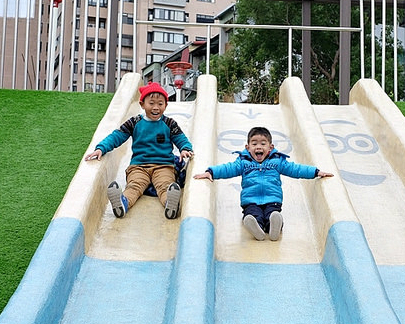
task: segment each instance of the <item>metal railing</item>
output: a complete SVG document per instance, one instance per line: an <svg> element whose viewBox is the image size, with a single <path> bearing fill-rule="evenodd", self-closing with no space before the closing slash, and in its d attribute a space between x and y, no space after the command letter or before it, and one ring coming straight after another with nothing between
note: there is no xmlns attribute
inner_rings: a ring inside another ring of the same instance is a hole
<svg viewBox="0 0 405 324"><path fill-rule="evenodd" d="M214 28L241 29L256 29L279 30L287 30L288 32L288 72L288 76L292 76L292 30L311 31L320 31L343 32L363 32L363 28L349 27L336 27L314 26L298 26L276 25L261 25L239 24L228 24L212 23L208 24L194 23L179 23L171 22L170 24L166 22L148 21L136 21L136 24L142 24L158 26L173 26L186 27L184 26L192 27L207 28L207 44L206 63L207 69L206 73L209 74L210 70L209 66L210 50L211 29ZM361 54L361 75L364 76L364 52L362 49Z"/></svg>
<svg viewBox="0 0 405 324"><path fill-rule="evenodd" d="M143 21L134 19L133 32L133 71L137 71L137 43L136 38L138 25L144 25L205 28L207 37L206 58L206 74L210 72L209 60L210 61L211 32L213 28L256 29L285 30L289 33L286 40L288 44L288 76L292 76L293 71L292 66L293 51L292 36L294 30L308 31L353 32L360 33L360 68L361 78L364 78L364 23L363 0L359 1L360 14L359 28L345 27L304 26L267 25L204 23L175 22L169 21ZM49 35L48 42L48 59L46 79L47 89L53 89L54 62L55 58L53 54L55 35ZM71 40L71 59L66 61L70 64L69 83L69 89L73 90L72 81L78 77L74 75L74 65L73 58L75 57L74 46L76 31L76 0L71 0L73 4L73 26ZM3 15L3 32L1 44L0 73L0 88L3 88L4 72L7 15ZM385 89L385 17L386 13L385 4L386 0L382 0L383 17L382 34L382 48L381 87ZM371 0L371 22L372 26L371 63L371 78L375 79L375 61L374 8L374 0ZM14 29L12 71L12 88L15 88L16 66L16 54L18 23L19 19L14 17ZM122 19L118 20L118 67L115 71L118 83L120 81L122 53ZM397 100L398 76L397 49L397 28L394 28L394 100ZM83 21L83 62L86 62L87 23L88 1L83 1L85 5L85 21ZM107 33L106 60L105 79L108 79L109 67L109 33ZM62 14L60 44L63 44L63 33L66 1L62 1ZM98 28L96 28L94 57L94 64L97 65L98 55ZM55 25L51 23L59 16L54 8L50 13L50 30L56 30ZM38 90L39 60L39 46L37 46L36 86ZM394 20L394 26L397 26L397 0L393 0ZM100 0L96 0L96 26L98 26L100 6ZM108 9L107 30L111 29L111 7L109 2ZM48 4L47 0L39 0L37 13L40 18L42 3ZM24 66L24 88L27 89L27 66ZM62 77L62 65L65 61L59 60L58 78ZM137 18L137 1L134 0L133 15ZM39 36L41 23L41 19L38 19L38 34L37 43L41 42ZM26 59L29 48L28 39L26 35L25 52ZM96 88L96 71L93 73L93 92ZM3 5L3 12L6 13L8 1L4 0ZM123 0L118 11L119 17L122 17L123 10L122 6ZM82 77L82 92L85 87L85 73ZM28 15L25 29L30 28ZM61 82L57 79L57 89L60 90ZM26 0L29 9L33 0ZM15 4L18 9L20 0L16 0ZM24 64L28 64L27 58ZM107 86L104 91L108 91Z"/></svg>

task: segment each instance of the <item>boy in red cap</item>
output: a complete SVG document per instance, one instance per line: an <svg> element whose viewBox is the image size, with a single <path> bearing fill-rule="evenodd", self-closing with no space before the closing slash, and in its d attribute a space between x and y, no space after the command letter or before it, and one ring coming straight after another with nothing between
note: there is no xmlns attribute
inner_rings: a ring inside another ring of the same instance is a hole
<svg viewBox="0 0 405 324"><path fill-rule="evenodd" d="M160 201L165 208L165 215L169 220L177 217L181 191L179 184L175 182L173 144L180 150L179 162L185 158L189 158L193 155L192 146L188 139L182 131L175 120L164 115L168 102L168 94L157 82L150 82L149 84L140 88L140 104L144 112L128 120L104 139L96 146L95 151L85 157L86 161L96 158L100 160L101 156L121 145L132 136L132 157L129 166L126 170L127 185L123 193L116 181L111 182L107 190L107 194L112 206L115 217L123 217L148 187L152 183L156 190L157 195Z"/></svg>

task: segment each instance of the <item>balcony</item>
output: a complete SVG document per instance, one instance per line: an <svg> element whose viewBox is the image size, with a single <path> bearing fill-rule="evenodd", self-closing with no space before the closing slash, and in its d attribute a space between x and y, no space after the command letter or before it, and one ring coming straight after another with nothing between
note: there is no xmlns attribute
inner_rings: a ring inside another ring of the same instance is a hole
<svg viewBox="0 0 405 324"><path fill-rule="evenodd" d="M181 44L173 43L159 42L153 41L152 44L152 49L155 50L159 50L171 52L176 50L180 47L184 45Z"/></svg>
<svg viewBox="0 0 405 324"><path fill-rule="evenodd" d="M172 6L181 7L185 7L186 5L186 0L154 0L153 3L156 4Z"/></svg>

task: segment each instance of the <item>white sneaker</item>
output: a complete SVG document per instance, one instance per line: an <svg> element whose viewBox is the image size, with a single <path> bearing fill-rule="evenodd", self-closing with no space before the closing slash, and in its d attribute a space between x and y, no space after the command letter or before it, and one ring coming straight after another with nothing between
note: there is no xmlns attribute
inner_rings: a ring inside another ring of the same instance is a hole
<svg viewBox="0 0 405 324"><path fill-rule="evenodd" d="M169 186L167 190L167 199L165 207L165 217L169 219L173 219L177 217L181 194L181 190L179 185L175 182L174 182L169 185Z"/></svg>
<svg viewBox="0 0 405 324"><path fill-rule="evenodd" d="M273 212L272 212L269 218L270 225L269 232L269 236L270 240L275 241L277 241L279 238L281 231L283 223L283 219L281 214L279 212L275 211Z"/></svg>
<svg viewBox="0 0 405 324"><path fill-rule="evenodd" d="M265 234L264 232L258 223L255 217L251 215L246 215L243 220L243 224L250 234L252 234L255 238L257 240L261 241L265 239Z"/></svg>

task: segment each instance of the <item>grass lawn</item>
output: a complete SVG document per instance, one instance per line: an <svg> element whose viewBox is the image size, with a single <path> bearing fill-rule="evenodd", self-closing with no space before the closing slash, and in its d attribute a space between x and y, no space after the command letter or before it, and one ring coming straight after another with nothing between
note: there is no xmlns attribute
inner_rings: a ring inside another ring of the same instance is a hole
<svg viewBox="0 0 405 324"><path fill-rule="evenodd" d="M114 94L75 93L40 91L28 91L0 89L0 235L1 239L0 252L0 313L18 285L58 206L61 201L99 122L104 114Z"/></svg>
<svg viewBox="0 0 405 324"><path fill-rule="evenodd" d="M402 102L398 102L396 103L399 108L404 116L405 116L405 102L401 101Z"/></svg>

